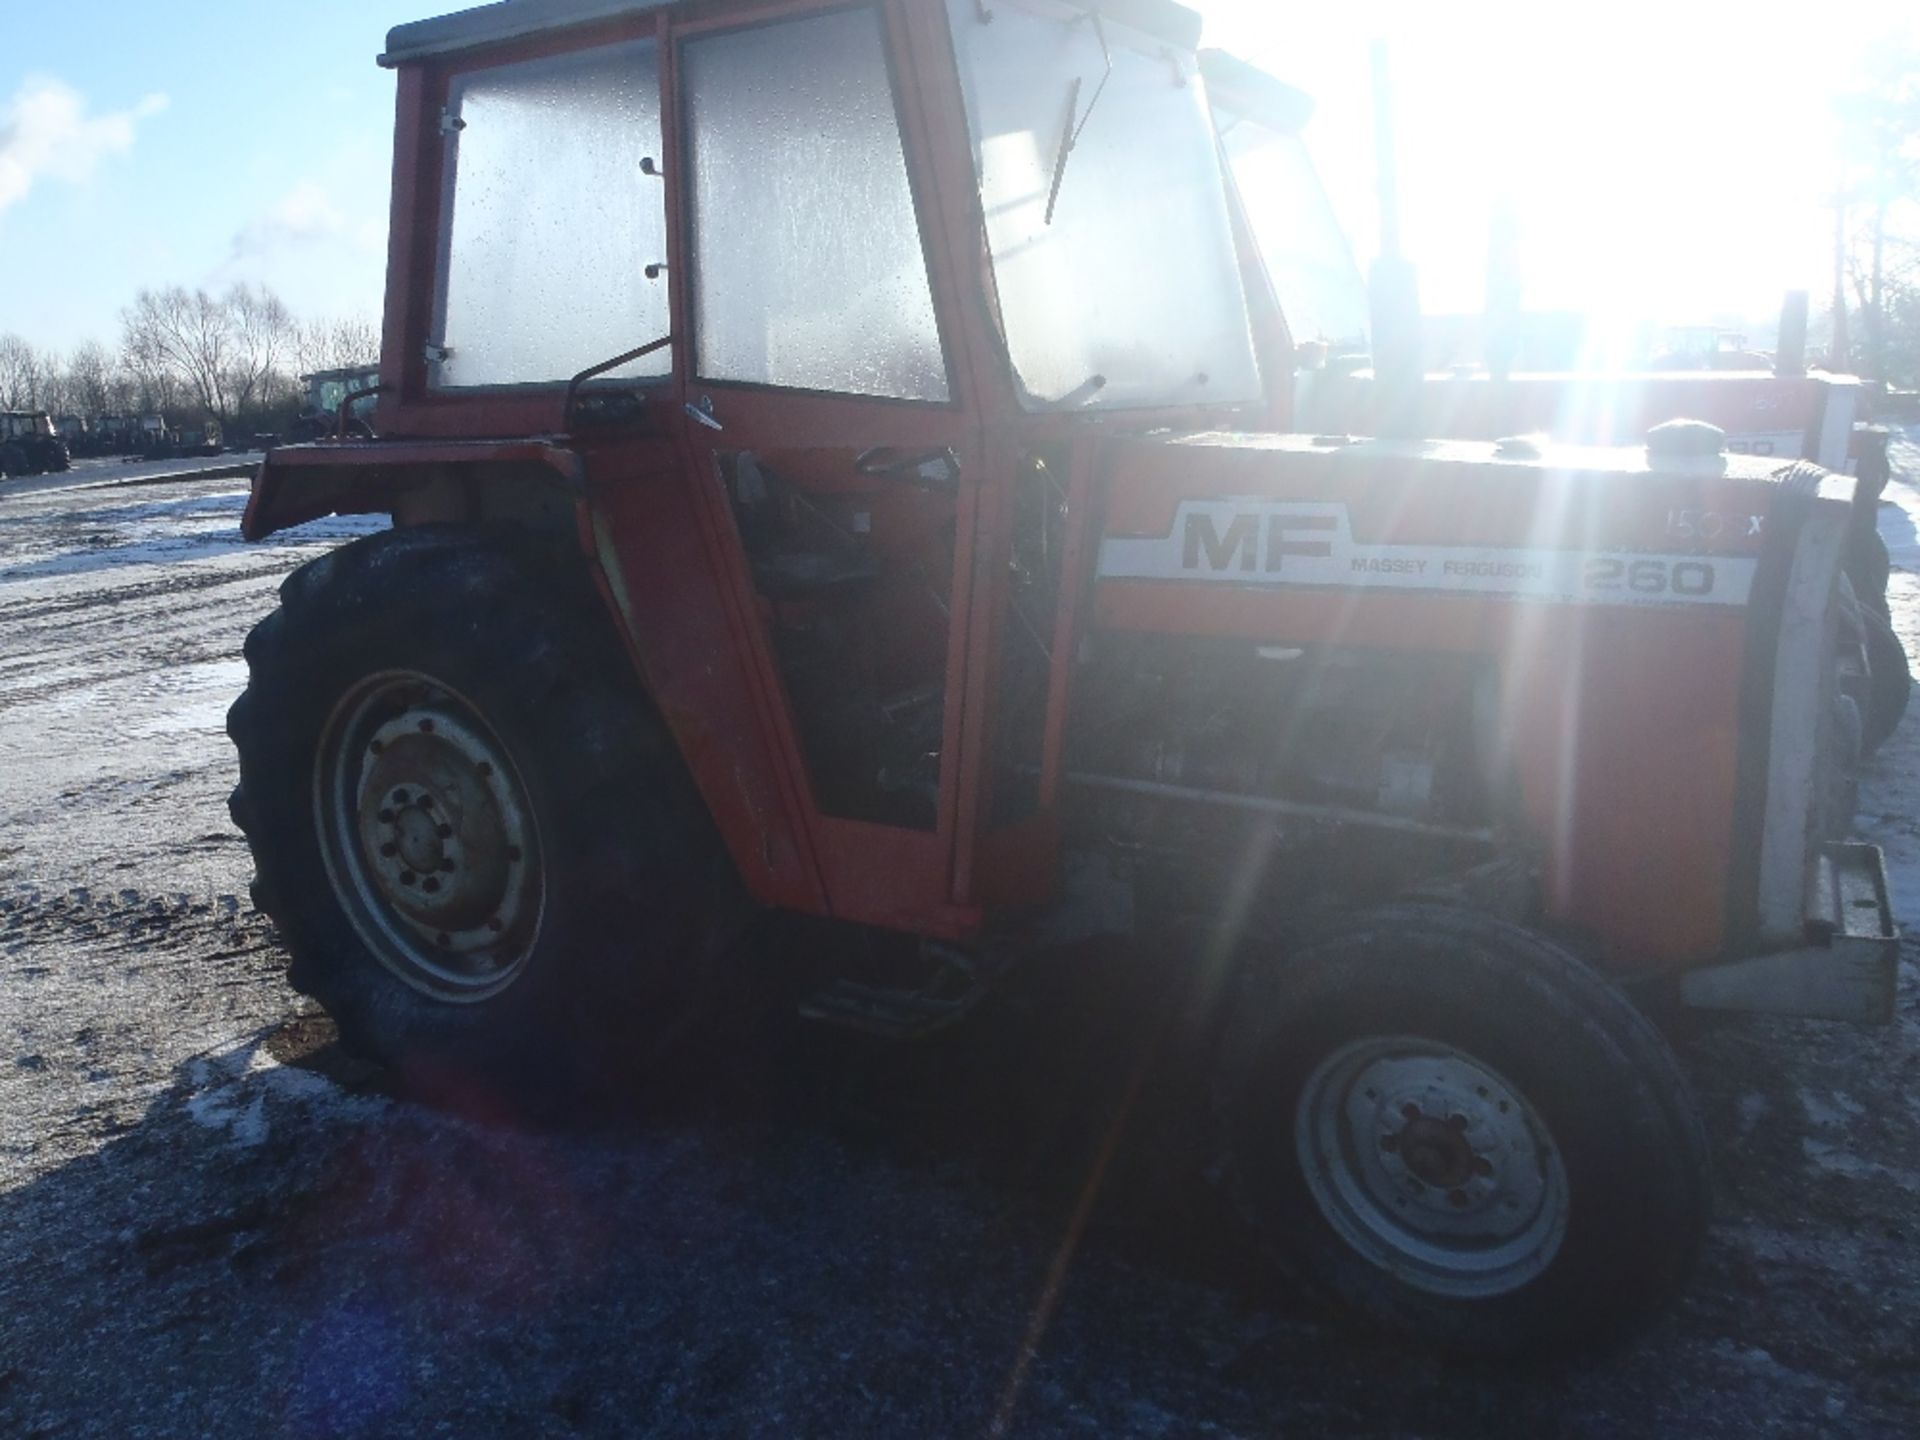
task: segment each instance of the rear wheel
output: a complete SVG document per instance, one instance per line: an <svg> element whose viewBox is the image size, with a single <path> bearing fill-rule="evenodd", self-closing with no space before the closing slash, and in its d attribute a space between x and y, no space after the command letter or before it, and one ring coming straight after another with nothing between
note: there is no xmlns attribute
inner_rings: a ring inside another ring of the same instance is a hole
<svg viewBox="0 0 1920 1440"><path fill-rule="evenodd" d="M1707 1144L1686 1084L1665 1041L1619 992L1551 942L1489 917L1445 907L1404 905L1361 916L1282 962L1255 958L1228 1026L1219 1083L1227 1173L1244 1214L1276 1259L1372 1320L1442 1351L1488 1358L1572 1347L1613 1337L1668 1299L1686 1276L1704 1233L1709 1198Z"/></svg>
<svg viewBox="0 0 1920 1440"><path fill-rule="evenodd" d="M278 923L292 956L291 981L330 1010L347 1047L393 1066L414 1085L478 1111L505 1117L547 1115L560 1102L608 1090L672 1040L702 992L714 953L743 914L733 873L693 788L585 588L512 533L421 526L361 540L297 570L282 587L282 606L248 637L249 685L228 716L242 771L231 809L254 849L257 905Z"/></svg>

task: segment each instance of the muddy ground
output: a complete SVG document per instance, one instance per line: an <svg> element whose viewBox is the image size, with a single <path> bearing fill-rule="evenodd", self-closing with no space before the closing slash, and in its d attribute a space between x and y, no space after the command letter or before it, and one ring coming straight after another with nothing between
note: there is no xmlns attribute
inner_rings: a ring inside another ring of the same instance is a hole
<svg viewBox="0 0 1920 1440"><path fill-rule="evenodd" d="M1920 1431L1920 951L1908 948L1899 1024L1885 1031L1752 1020L1715 1024L1684 1046L1716 1144L1718 1212L1703 1267L1677 1309L1619 1354L1519 1373L1461 1370L1364 1334L1249 1263L1250 1250L1204 1185L1177 1052L1151 1050L1151 985L1135 967L1068 964L940 1043L906 1050L766 1018L717 1023L669 1083L587 1134L529 1136L492 1131L390 1097L381 1076L342 1059L324 1022L282 984L283 955L244 898L250 865L223 805L234 771L221 717L242 682L239 642L288 568L368 526L326 521L263 548L239 544L240 481L101 489L66 484L0 492L0 1435L12 1437L709 1436L1907 1436ZM1919 713L1877 761L1862 798L1863 829L1890 850L1904 918L1920 923ZM1908 645L1920 638L1920 497L1905 487L1883 515ZM1129 1080L1145 1065L1145 1101L1115 1128Z"/></svg>

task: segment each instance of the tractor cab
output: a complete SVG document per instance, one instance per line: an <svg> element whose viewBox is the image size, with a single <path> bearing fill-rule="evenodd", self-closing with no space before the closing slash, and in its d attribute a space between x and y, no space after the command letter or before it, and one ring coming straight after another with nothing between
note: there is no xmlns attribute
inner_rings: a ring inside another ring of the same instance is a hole
<svg viewBox="0 0 1920 1440"><path fill-rule="evenodd" d="M56 431L52 418L44 411L0 412L0 478L11 476L27 476L68 470L71 458L69 447Z"/></svg>
<svg viewBox="0 0 1920 1440"><path fill-rule="evenodd" d="M289 440L313 440L340 433L368 439L373 433L369 421L380 380L379 366L337 367L300 376L305 392L304 408L289 428Z"/></svg>

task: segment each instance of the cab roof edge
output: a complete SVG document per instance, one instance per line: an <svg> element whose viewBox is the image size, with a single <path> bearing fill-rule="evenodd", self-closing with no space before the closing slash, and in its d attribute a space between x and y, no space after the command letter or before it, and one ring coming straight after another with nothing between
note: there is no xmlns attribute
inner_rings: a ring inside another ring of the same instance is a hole
<svg viewBox="0 0 1920 1440"><path fill-rule="evenodd" d="M666 7L675 0L498 0L489 4L392 28L377 63L388 68L480 47ZM1169 45L1186 50L1198 49L1203 24L1200 14L1175 0L1066 0L1070 4L1099 10L1106 18L1138 29Z"/></svg>
<svg viewBox="0 0 1920 1440"><path fill-rule="evenodd" d="M491 4L392 27L377 63L388 68L456 52L663 8L673 0L497 0Z"/></svg>

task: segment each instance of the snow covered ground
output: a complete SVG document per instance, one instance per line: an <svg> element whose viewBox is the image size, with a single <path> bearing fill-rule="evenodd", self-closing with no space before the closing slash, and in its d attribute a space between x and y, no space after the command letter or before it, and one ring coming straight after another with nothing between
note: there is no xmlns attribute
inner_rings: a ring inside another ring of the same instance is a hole
<svg viewBox="0 0 1920 1440"><path fill-rule="evenodd" d="M1151 1038L1157 989L1131 970L1058 974L1030 1010L987 1010L944 1043L902 1049L780 1023L722 1026L669 1084L593 1135L531 1137L483 1130L389 1097L283 982L284 955L244 899L250 864L223 808L233 771L221 715L240 682L240 641L290 567L375 522L324 520L263 547L238 545L239 480L92 490L84 476L0 496L0 1435L62 1437L979 1436L1017 1436L1904 1437L1920 1434L1920 980L1909 942L1898 1023L1883 1030L1739 1019L1713 1023L1684 1047L1714 1139L1719 1213L1701 1270L1675 1312L1618 1355L1517 1375L1462 1371L1356 1331L1258 1268L1205 1186L1178 1055L1159 1061L1060 1290L1049 1280L1108 1125ZM1920 705L1863 784L1863 831L1888 851L1901 917L1920 928ZM1920 432L1904 438L1881 523L1895 558L1895 623L1920 650Z"/></svg>

